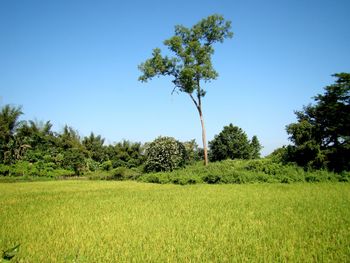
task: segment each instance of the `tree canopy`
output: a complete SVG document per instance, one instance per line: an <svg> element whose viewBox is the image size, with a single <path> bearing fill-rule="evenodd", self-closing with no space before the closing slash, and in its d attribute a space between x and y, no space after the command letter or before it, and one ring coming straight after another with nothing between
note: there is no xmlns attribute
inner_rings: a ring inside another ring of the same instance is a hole
<svg viewBox="0 0 350 263"><path fill-rule="evenodd" d="M317 168L328 168L335 171L350 170L350 73L339 73L333 75L336 79L335 83L325 87L325 93L317 95L314 99L317 104L305 106L302 111L296 111L297 122L291 124L286 127L287 132L290 136L290 139L295 145L289 148L289 159L298 163L299 165Z"/></svg>
<svg viewBox="0 0 350 263"><path fill-rule="evenodd" d="M222 131L217 135L215 136L213 140L209 142L210 150L210 156L212 161L218 161L228 159L255 159L260 157L261 146L256 136L254 136L250 142L245 132L240 128L232 124L228 124L230 125L224 127Z"/></svg>

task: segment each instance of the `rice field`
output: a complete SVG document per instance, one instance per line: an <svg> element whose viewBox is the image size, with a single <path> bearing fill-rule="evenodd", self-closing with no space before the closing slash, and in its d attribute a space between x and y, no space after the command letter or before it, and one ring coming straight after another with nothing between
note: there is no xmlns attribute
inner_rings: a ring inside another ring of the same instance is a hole
<svg viewBox="0 0 350 263"><path fill-rule="evenodd" d="M342 183L297 184L189 185L185 186L105 181L77 181L72 180L26 183L0 183L0 250L4 251L20 243L19 251L10 262L350 262L350 184Z"/></svg>

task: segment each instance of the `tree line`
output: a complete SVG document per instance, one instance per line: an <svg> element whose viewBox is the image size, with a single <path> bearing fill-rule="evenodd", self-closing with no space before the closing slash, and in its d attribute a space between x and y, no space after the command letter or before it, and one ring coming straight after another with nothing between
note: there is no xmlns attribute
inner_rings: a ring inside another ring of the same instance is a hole
<svg viewBox="0 0 350 263"><path fill-rule="evenodd" d="M52 125L51 121L41 122L30 120L19 120L23 112L21 107L6 105L0 111L0 175L31 175L48 176L82 175L87 172L102 170L109 170L119 167L138 168L145 172L173 170L203 159L204 155L203 149L198 146L195 140L181 142L171 137L158 137L153 142L143 143L125 140L109 145L105 145L105 138L92 132L88 136L82 137L77 130L67 125L59 133L52 130ZM212 149L209 154L211 162L230 158L237 158L250 159L259 157L261 146L255 135L250 141L243 130L230 124L209 143ZM240 146L235 150L231 147ZM223 145L226 145L224 150Z"/></svg>
<svg viewBox="0 0 350 263"><path fill-rule="evenodd" d="M136 168L143 172L171 171L204 159L204 150L198 146L195 140L181 142L171 137L159 137L148 143L133 142L126 140L107 146L103 137L92 132L87 136L81 137L75 129L66 125L61 132L53 132L51 121L43 122L19 120L23 113L21 107L6 105L0 110L0 175L7 175L60 176L79 175L89 172L102 170L106 171L120 167L131 168ZM314 97L316 103L307 105L300 111L296 111L297 122L287 125L286 129L292 144L275 150L269 157L278 163L285 164L294 163L306 169L325 169L336 172L350 171L350 73L340 73L333 75L336 79L334 84L325 87L325 92ZM209 142L209 161L220 161L228 159L255 159L260 158L261 145L256 135L249 139L245 132L239 127L229 124Z"/></svg>
<svg viewBox="0 0 350 263"><path fill-rule="evenodd" d="M0 164L2 164L2 175L10 172L8 167L13 167L12 171L16 174L16 168L20 172L21 170L37 175L51 173L72 174L79 175L87 171L94 171L100 169L107 169L120 166L131 167L135 167L141 165L144 160L141 143L136 143L124 140L113 145L104 145L105 140L99 135L95 135L92 131L89 136L81 137L75 129L66 125L61 132L53 132L51 122L19 121L20 116L23 114L21 107L17 107L9 105L5 105L1 110L0 115Z"/></svg>

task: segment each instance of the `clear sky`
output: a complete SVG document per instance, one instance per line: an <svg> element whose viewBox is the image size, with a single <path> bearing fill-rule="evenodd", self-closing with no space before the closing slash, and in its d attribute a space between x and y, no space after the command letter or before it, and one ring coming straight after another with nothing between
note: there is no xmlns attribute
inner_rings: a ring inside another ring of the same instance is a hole
<svg viewBox="0 0 350 263"><path fill-rule="evenodd" d="M66 123L78 130L83 137L92 131L103 136L110 143L126 139L143 142L150 141L160 135L172 136L182 141L194 139L201 145L201 129L197 112L189 97L185 94L171 95L172 85L168 78L159 78L145 84L137 81L140 73L136 67L150 56L153 48L164 47L162 42L173 35L175 24L191 26L206 16L217 13L232 21L233 38L215 46L213 61L215 69L219 72L219 78L205 86L207 94L203 102L208 141L230 123L240 127L251 137L256 134L264 147L263 154L268 154L276 148L289 143L284 127L295 120L294 110L300 110L302 106L312 102L312 97L323 92L323 87L332 83L333 79L330 75L339 72L350 72L350 0L208 0L148 1L62 0L0 0L0 106L7 104L22 105L24 113L23 119L50 120L54 125L54 131L60 131Z"/></svg>

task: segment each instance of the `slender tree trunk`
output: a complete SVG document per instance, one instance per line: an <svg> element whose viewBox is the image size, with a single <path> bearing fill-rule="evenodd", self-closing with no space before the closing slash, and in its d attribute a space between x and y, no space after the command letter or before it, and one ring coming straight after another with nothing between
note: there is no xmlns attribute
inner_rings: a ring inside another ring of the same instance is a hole
<svg viewBox="0 0 350 263"><path fill-rule="evenodd" d="M195 105L198 111L201 123L202 133L202 139L204 154L204 164L205 166L208 165L208 153L206 137L206 132L204 122L203 113L202 115L201 100L199 95L198 98L198 102L196 101L192 95L192 94L189 93L190 98L191 98Z"/></svg>
<svg viewBox="0 0 350 263"><path fill-rule="evenodd" d="M208 164L208 151L207 147L206 132L204 122L203 115L201 109L198 109L200 117L201 124L202 130L202 138L204 154L204 165L207 166Z"/></svg>

